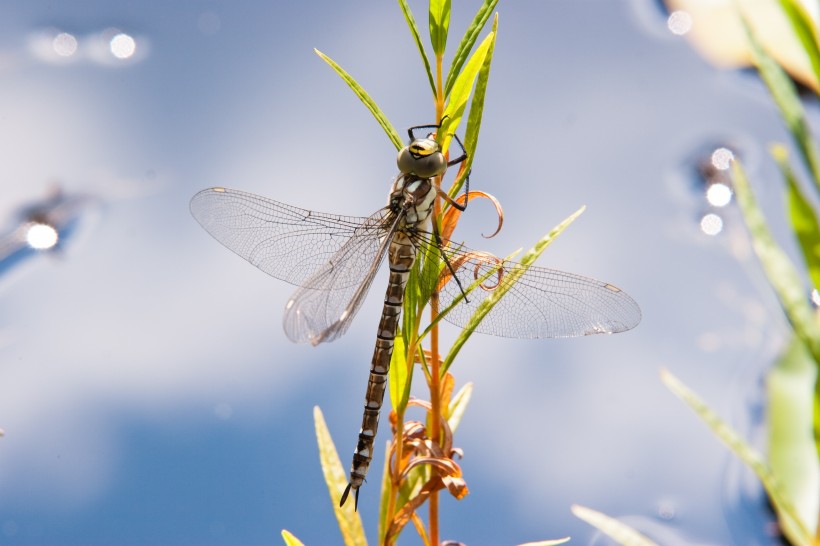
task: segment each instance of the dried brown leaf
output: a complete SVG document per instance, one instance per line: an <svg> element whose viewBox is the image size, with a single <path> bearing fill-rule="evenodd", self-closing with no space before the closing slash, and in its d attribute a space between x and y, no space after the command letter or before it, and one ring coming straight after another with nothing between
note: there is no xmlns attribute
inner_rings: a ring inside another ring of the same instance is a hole
<svg viewBox="0 0 820 546"><path fill-rule="evenodd" d="M464 194L460 194L454 199L458 204L463 205L476 198L485 198L491 201L495 207L498 220L496 229L490 236L481 235L486 238L491 238L498 234L503 226L504 216L503 209L499 201L492 195L482 191L475 190ZM462 211L454 207L450 207L445 213L442 219L441 235L446 240L450 239L460 217Z"/></svg>

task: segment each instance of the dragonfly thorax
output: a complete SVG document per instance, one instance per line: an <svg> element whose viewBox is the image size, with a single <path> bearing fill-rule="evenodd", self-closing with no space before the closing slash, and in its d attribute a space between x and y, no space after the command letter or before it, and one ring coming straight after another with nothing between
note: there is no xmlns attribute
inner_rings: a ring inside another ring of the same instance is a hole
<svg viewBox="0 0 820 546"><path fill-rule="evenodd" d="M405 174L412 175L421 178L429 178L444 174L447 168L447 162L438 143L433 138L415 138L410 144L399 151L397 159L397 164L400 171Z"/></svg>
<svg viewBox="0 0 820 546"><path fill-rule="evenodd" d="M436 190L430 178L418 178L412 175L400 174L394 183L389 202L389 207L397 214L403 212L402 223L404 227L416 227L427 220L431 213L436 195Z"/></svg>

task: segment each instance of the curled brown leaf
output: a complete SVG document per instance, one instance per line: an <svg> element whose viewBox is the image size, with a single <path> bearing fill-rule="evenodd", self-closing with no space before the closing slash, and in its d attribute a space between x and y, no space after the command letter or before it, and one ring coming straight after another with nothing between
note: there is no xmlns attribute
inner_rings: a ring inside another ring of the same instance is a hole
<svg viewBox="0 0 820 546"><path fill-rule="evenodd" d="M499 201L492 195L482 191L474 190L464 194L460 194L454 199L459 205L463 205L476 198L485 198L491 201L495 208L498 219L496 230L489 236L481 234L486 238L491 238L498 234L502 228L504 219L503 209ZM443 239L448 240L450 239L460 217L462 211L455 207L451 206L443 216L441 224L441 234Z"/></svg>

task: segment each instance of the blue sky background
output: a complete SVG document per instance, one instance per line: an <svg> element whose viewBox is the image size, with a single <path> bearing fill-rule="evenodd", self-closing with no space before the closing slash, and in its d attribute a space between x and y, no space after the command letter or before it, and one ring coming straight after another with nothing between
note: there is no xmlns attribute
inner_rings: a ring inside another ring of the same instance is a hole
<svg viewBox="0 0 820 546"><path fill-rule="evenodd" d="M395 167L395 149L368 112L312 48L326 52L358 79L398 128L435 122L429 85L401 12L393 2L152 1L7 2L0 6L0 216L11 230L21 206L44 198L56 183L66 192L97 196L61 253L29 258L0 278L0 514L1 544L277 544L283 527L313 546L340 542L315 448L311 408L320 405L346 465L355 444L384 275L345 338L317 349L289 344L281 329L282 308L293 288L262 274L215 243L187 213L193 193L212 185L233 187L315 210L365 216L383 205ZM499 3L500 28L471 184L498 197L506 212L506 227L494 241L479 238L495 222L488 205L471 207L456 237L503 255L532 243L583 204L588 208L539 263L606 280L627 290L641 305L644 321L631 333L570 340L526 341L474 336L453 369L459 385L475 382L473 401L456 436L470 496L443 502L443 536L472 545L511 544L570 535L577 544L607 543L568 511L572 503L584 504L634 524L664 544L763 544L757 485L699 420L660 384L657 371L664 366L682 378L743 433L759 441L760 372L778 353L787 329L750 249L736 209L722 211L726 228L718 237L703 236L697 224L707 206L690 172L697 152L714 143L735 142L744 154L760 200L776 227L782 227L781 184L765 146L786 137L764 88L752 74L714 69L665 27L665 14L651 1L524 1ZM103 32L114 27L135 36L138 55L128 62L96 61ZM43 39L59 29L79 38L78 53L68 61L42 54ZM374 541L381 454L359 503L369 536ZM453 2L452 42L458 39L480 3ZM418 22L426 22L426 3L412 2ZM409 529L404 544L418 543Z"/></svg>

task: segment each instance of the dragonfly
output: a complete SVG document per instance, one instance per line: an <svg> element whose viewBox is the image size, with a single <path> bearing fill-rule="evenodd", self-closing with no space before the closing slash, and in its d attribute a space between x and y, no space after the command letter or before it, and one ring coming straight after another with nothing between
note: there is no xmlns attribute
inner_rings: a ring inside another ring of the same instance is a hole
<svg viewBox="0 0 820 546"><path fill-rule="evenodd" d="M466 158L463 143L453 134L463 154L448 161L432 132L417 137L418 132L438 129L439 125L424 125L408 128L409 144L399 151L397 161L399 172L392 182L387 205L368 217L343 216L304 209L242 191L220 187L208 188L196 194L190 202L191 213L204 229L220 243L267 274L299 287L285 305L283 324L286 335L293 342L317 344L336 340L348 330L386 257L389 265L389 278L368 379L362 422L347 484L339 503L343 506L352 490L355 494L355 508L370 465L406 283L417 258L437 251L446 264L446 283L439 287L442 309L459 299L444 319L463 328L481 303L501 286L508 290L476 328L477 332L512 338L557 338L626 331L636 326L641 320L641 309L627 293L611 284L566 272L495 259L440 237L431 218L434 202L439 196L461 211L467 207L450 198L434 181L448 169Z"/></svg>

